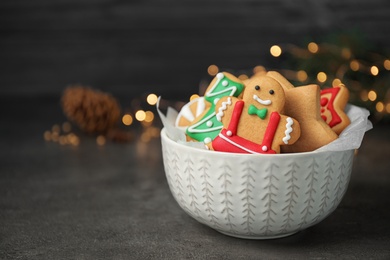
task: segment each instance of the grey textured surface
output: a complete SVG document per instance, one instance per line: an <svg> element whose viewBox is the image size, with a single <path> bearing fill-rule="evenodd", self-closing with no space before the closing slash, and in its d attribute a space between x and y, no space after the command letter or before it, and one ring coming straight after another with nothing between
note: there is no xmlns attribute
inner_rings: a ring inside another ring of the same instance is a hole
<svg viewBox="0 0 390 260"><path fill-rule="evenodd" d="M0 154L0 259L7 259L302 259L388 259L390 255L390 183L389 168L390 142L388 125L378 125L368 132L355 160L350 185L340 206L330 216L320 223L295 235L282 239L258 241L238 239L223 235L195 221L176 204L169 190L162 165L160 139L145 144L138 140L127 145L110 143L103 147L97 146L94 138L82 137L80 147L63 146L42 140L43 131L64 120L56 98L31 98L5 99L1 98L0 111L13 111L2 117L0 132L0 142L2 147Z"/></svg>

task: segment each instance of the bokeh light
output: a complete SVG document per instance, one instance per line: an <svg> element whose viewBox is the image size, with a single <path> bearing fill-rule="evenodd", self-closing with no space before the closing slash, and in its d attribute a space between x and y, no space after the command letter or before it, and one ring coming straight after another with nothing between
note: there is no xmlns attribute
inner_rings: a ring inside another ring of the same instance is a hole
<svg viewBox="0 0 390 260"><path fill-rule="evenodd" d="M144 121L148 123L152 122L154 119L154 113L151 111L146 111L145 113L145 117Z"/></svg>
<svg viewBox="0 0 390 260"><path fill-rule="evenodd" d="M301 70L297 72L297 77L298 81L302 82L306 81L308 77L307 73L303 70Z"/></svg>
<svg viewBox="0 0 390 260"><path fill-rule="evenodd" d="M317 75L317 80L322 83L326 81L327 80L327 76L326 73L322 72L319 72Z"/></svg>
<svg viewBox="0 0 390 260"><path fill-rule="evenodd" d="M219 71L219 70L218 66L212 64L212 65L209 66L207 70L208 74L211 76L215 76Z"/></svg>
<svg viewBox="0 0 390 260"><path fill-rule="evenodd" d="M307 47L310 52L313 53L313 54L318 52L319 48L318 44L317 44L314 42L310 42Z"/></svg>
<svg viewBox="0 0 390 260"><path fill-rule="evenodd" d="M385 107L384 108L384 104L381 102L377 102L376 105L376 110L379 112L383 112Z"/></svg>
<svg viewBox="0 0 390 260"><path fill-rule="evenodd" d="M390 70L390 60L388 59L386 59L383 64L385 69L388 70Z"/></svg>
<svg viewBox="0 0 390 260"><path fill-rule="evenodd" d="M282 53L282 51L281 47L280 47L277 45L273 45L270 49L270 51L271 55L275 57L279 57Z"/></svg>
<svg viewBox="0 0 390 260"><path fill-rule="evenodd" d="M139 122L140 120L140 122L145 120L146 116L146 115L145 111L141 110L139 110L135 113L135 117Z"/></svg>
<svg viewBox="0 0 390 260"><path fill-rule="evenodd" d="M368 93L368 99L371 101L375 101L377 98L377 94L374 90L370 90Z"/></svg>
<svg viewBox="0 0 390 260"><path fill-rule="evenodd" d="M377 76L379 74L379 70L377 66L371 66L370 71L373 76Z"/></svg>
<svg viewBox="0 0 390 260"><path fill-rule="evenodd" d="M133 118L130 114L126 114L124 115L123 115L122 119L122 123L127 126L131 125L133 122Z"/></svg>
<svg viewBox="0 0 390 260"><path fill-rule="evenodd" d="M157 103L158 99L157 95L152 93L153 94L149 94L147 97L147 103L150 105L155 105Z"/></svg>
<svg viewBox="0 0 390 260"><path fill-rule="evenodd" d="M332 86L340 86L342 83L340 79L336 78L332 81Z"/></svg>
<svg viewBox="0 0 390 260"><path fill-rule="evenodd" d="M360 69L360 65L358 61L356 60L352 60L350 63L350 67L352 71L358 71Z"/></svg>
<svg viewBox="0 0 390 260"><path fill-rule="evenodd" d="M96 142L99 146L102 146L106 144L106 140L105 136L101 135L99 135L98 137L97 135Z"/></svg>

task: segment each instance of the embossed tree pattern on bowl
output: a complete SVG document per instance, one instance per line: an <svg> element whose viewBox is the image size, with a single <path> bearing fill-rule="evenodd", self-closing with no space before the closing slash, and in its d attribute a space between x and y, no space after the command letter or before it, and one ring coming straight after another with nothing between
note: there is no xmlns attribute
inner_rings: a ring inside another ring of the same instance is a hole
<svg viewBox="0 0 390 260"><path fill-rule="evenodd" d="M170 140L163 128L161 135L164 166L169 187L175 199L182 209L198 221L224 234L241 238L260 239L278 238L290 235L316 224L325 218L336 209L347 189L351 173L354 150L331 152L312 152L291 154L257 155L226 153L203 150L186 146Z"/></svg>

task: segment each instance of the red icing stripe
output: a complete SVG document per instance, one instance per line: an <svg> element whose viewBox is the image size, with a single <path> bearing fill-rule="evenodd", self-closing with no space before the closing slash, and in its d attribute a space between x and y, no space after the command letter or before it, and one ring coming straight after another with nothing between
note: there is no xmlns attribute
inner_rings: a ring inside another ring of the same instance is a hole
<svg viewBox="0 0 390 260"><path fill-rule="evenodd" d="M271 113L269 122L267 126L261 146L261 147L266 146L267 148L267 150L271 148L274 137L280 120L280 114L275 111Z"/></svg>
<svg viewBox="0 0 390 260"><path fill-rule="evenodd" d="M334 102L337 95L340 90L340 88L338 87L332 87L334 88L330 88L321 90L321 95L326 94L331 94L331 96L329 101L327 104L326 108L330 111L331 115L331 119L329 123L327 124L331 127L333 127L341 122L342 120L338 114L337 113L334 107Z"/></svg>
<svg viewBox="0 0 390 260"><path fill-rule="evenodd" d="M244 101L237 101L234 107L232 115L231 120L229 123L228 130L230 130L234 136L235 134L236 136L238 124L241 116L244 105Z"/></svg>
<svg viewBox="0 0 390 260"><path fill-rule="evenodd" d="M212 146L214 150L219 151L229 152L236 153L252 153L273 154L277 153L271 149L273 140L280 120L280 115L276 112L271 113L269 122L266 129L263 140L261 144L255 143L246 139L236 135L237 131L238 123L240 119L244 104L243 100L236 102L228 129L223 129L219 135L212 141Z"/></svg>

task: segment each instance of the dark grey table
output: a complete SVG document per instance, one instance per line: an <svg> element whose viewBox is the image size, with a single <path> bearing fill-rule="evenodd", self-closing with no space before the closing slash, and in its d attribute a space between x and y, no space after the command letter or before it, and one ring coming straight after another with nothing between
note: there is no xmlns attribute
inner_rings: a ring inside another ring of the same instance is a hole
<svg viewBox="0 0 390 260"><path fill-rule="evenodd" d="M43 140L42 133L56 123L60 123L64 120L56 98L1 98L0 157L0 259L7 259L390 259L390 125L377 125L367 133L361 148L355 158L350 186L341 204L333 214L319 224L290 237L272 240L245 240L225 236L195 221L179 208L169 191L162 164L160 140L156 138L146 144L138 139L128 144L108 143L104 146L98 146L92 137L82 136L79 147L65 146Z"/></svg>

